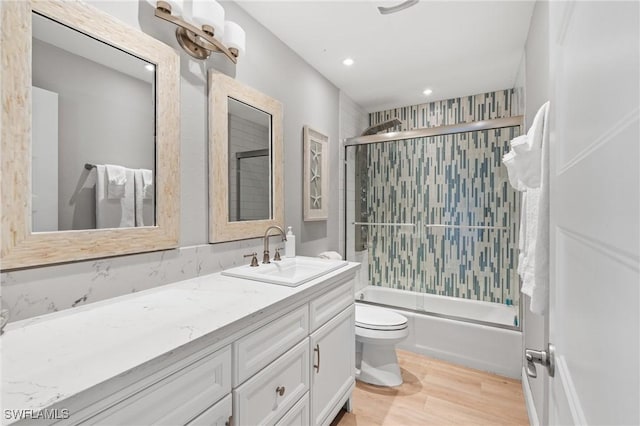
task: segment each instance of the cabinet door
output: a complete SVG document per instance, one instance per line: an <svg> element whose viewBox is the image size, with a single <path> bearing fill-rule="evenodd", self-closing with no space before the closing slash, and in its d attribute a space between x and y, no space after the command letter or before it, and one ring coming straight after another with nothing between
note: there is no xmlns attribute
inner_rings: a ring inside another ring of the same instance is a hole
<svg viewBox="0 0 640 426"><path fill-rule="evenodd" d="M310 337L312 365L311 372L311 425L320 425L327 422L329 416L338 412L339 408L338 404L345 399L345 395L351 390L355 382L354 374L355 364L355 325L354 321L355 311L353 304L343 311L316 331Z"/></svg>
<svg viewBox="0 0 640 426"><path fill-rule="evenodd" d="M231 426L232 404L232 399L231 395L227 395L225 398L203 412L187 424L187 426Z"/></svg>

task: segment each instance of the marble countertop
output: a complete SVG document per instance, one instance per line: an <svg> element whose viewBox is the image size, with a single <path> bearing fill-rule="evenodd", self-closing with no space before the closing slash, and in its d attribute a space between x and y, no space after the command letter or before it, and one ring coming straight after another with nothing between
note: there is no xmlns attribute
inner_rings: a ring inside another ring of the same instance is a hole
<svg viewBox="0 0 640 426"><path fill-rule="evenodd" d="M8 324L0 341L2 356L2 409L21 409L37 411L69 398L108 380L131 371L194 340L223 330L229 333L240 331L251 322L259 320L255 314L264 317L318 291L322 291L324 283L330 284L332 278L346 274L353 274L357 264L351 263L342 268L297 287L288 287L224 276L218 273L200 277L67 310Z"/></svg>

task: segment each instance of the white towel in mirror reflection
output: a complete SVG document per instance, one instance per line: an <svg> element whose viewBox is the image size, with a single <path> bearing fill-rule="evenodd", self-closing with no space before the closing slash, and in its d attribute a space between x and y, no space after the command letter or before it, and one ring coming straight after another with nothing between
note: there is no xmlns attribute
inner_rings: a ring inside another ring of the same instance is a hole
<svg viewBox="0 0 640 426"><path fill-rule="evenodd" d="M107 194L109 199L120 199L125 197L126 183L130 181L127 168L117 165L107 164L105 165L108 182L107 180Z"/></svg>
<svg viewBox="0 0 640 426"><path fill-rule="evenodd" d="M103 165L96 165L96 227L100 229L108 228L131 227L136 226L135 219L134 169L123 168L125 179L123 186L122 198L109 198L109 176L107 172L107 167Z"/></svg>
<svg viewBox="0 0 640 426"><path fill-rule="evenodd" d="M153 225L153 219L149 217L145 218L145 211L150 210L149 206L145 210L145 200L150 200L146 203L152 205L152 193L153 171L146 169L136 169L134 172L134 179L135 183L134 187L135 199L135 226Z"/></svg>

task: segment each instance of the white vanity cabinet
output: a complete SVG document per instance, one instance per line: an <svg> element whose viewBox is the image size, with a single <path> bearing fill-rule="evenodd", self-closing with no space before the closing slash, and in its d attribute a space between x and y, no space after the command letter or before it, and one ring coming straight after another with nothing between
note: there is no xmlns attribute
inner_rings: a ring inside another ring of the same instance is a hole
<svg viewBox="0 0 640 426"><path fill-rule="evenodd" d="M269 296L283 293L280 287L270 291L270 284L228 279L218 286L214 282L204 289L212 295L204 305L202 281L194 282L192 287L171 288L132 299L132 310L137 311L139 306L162 306L157 300L164 301L179 313L187 312L187 303L199 302L193 309L205 306L189 333L194 333L211 319L226 324L178 344L165 344L162 352L116 375L102 375L100 380L86 381L79 392L60 393L54 404L42 405L47 410L64 409L72 415L65 419L51 419L38 424L75 425L170 425L247 426L267 425L286 426L328 425L350 398L355 384L354 372L355 356L353 281L356 269L351 266L324 279L318 279L297 296ZM272 302L263 308L234 312L238 319L228 321L223 315L208 317L216 309L231 311L222 303L217 307L216 291L236 292L240 295L262 292L262 297L272 297ZM96 317L92 331L128 307L119 301L106 306L99 317L89 309L75 313L68 323L81 326ZM46 376L34 375L26 383L37 391L48 391ZM93 375L110 358L104 357L97 361L91 357L93 369L78 363L78 371ZM185 319L162 324L170 332L185 329ZM111 340L105 346L117 345L130 351L133 339ZM141 334L139 325L134 331L143 338L163 342L156 333ZM47 331L55 328L56 322L40 322ZM121 350L112 354L113 362L128 352ZM12 387L2 393L10 397L18 393ZM29 419L23 418L15 424L30 424ZM67 387L76 383L69 380L61 383ZM199 298L192 298L192 291L199 291ZM149 327L156 327L157 321L149 320ZM12 382L4 382L2 387L15 386ZM16 333L8 337L23 338L22 334ZM59 321L68 321L64 312ZM187 301L177 300L184 294ZM131 318L140 322L148 319ZM160 312L156 309L144 312Z"/></svg>
<svg viewBox="0 0 640 426"><path fill-rule="evenodd" d="M228 394L225 398L206 410L188 423L187 426L230 426L232 419L232 396Z"/></svg>
<svg viewBox="0 0 640 426"><path fill-rule="evenodd" d="M353 293L352 280L345 284L336 287L310 302L310 315L311 329L310 342L312 354L311 387L311 412L310 423L315 426L329 424L335 416L346 400L345 395L350 395L355 383L355 309L353 301Z"/></svg>
<svg viewBox="0 0 640 426"><path fill-rule="evenodd" d="M311 374L311 425L318 426L330 423L344 403L345 395L351 391L355 382L354 370L355 366L354 356L355 346L354 337L355 306L350 306L315 332L310 337L310 344L313 349L314 359Z"/></svg>
<svg viewBox="0 0 640 426"><path fill-rule="evenodd" d="M134 424L183 425L192 422L200 423L195 418L218 402L231 392L231 348L227 346L194 362L190 358L182 362L188 365L175 371L166 371L167 376L130 396L127 388L119 392L121 401L80 423L84 425L127 425ZM222 404L214 410L216 417L222 417L225 413L227 420L231 414L229 398L228 409L222 414L226 405ZM74 425L78 419L73 416L69 419ZM157 376L163 376L162 371Z"/></svg>
<svg viewBox="0 0 640 426"><path fill-rule="evenodd" d="M234 425L272 425L277 424L316 425L329 424L343 405L349 399L355 383L354 368L355 359L353 281L348 279L331 288L326 292L290 312L277 315L277 319L233 343L235 365L233 399L233 413ZM254 376L243 382L252 372L257 372Z"/></svg>

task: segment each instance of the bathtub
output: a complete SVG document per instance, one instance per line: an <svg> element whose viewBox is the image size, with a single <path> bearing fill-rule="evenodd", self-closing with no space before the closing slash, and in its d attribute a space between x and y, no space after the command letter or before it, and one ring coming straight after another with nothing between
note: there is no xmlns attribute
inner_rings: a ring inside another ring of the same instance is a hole
<svg viewBox="0 0 640 426"><path fill-rule="evenodd" d="M409 337L397 346L399 348L477 369L519 379L522 371L522 335L518 328L514 326L514 317L519 313L515 307L493 303L419 293L373 286L367 286L356 293L356 302L383 306L403 315L408 318Z"/></svg>

